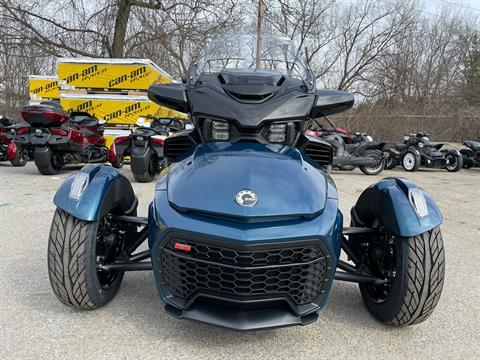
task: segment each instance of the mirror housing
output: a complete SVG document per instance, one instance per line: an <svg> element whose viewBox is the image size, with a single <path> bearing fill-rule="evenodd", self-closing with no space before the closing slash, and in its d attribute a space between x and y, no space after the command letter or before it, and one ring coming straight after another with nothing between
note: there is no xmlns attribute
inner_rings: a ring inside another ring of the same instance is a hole
<svg viewBox="0 0 480 360"><path fill-rule="evenodd" d="M189 113L189 108L187 99L186 94L186 88L184 84L154 84L149 87L148 92L148 96L150 100L162 106L168 107L168 108L185 113Z"/></svg>
<svg viewBox="0 0 480 360"><path fill-rule="evenodd" d="M354 103L354 98L352 94L347 92L340 91L334 90L317 90L316 93L315 105L312 108L310 116L313 118L316 118L326 116L345 111L353 107Z"/></svg>

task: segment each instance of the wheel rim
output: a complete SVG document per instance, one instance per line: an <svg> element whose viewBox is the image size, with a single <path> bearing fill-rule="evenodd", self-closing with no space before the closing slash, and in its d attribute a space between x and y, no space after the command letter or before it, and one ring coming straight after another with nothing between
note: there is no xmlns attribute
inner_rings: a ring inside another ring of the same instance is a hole
<svg viewBox="0 0 480 360"><path fill-rule="evenodd" d="M62 162L63 159L62 158L61 154L55 152L52 156L52 166L56 169L61 169L63 165Z"/></svg>
<svg viewBox="0 0 480 360"><path fill-rule="evenodd" d="M366 157L371 158L372 158L376 160L377 161L377 165L375 166L366 166L367 171L372 173L380 171L383 165L381 157L375 154L371 154Z"/></svg>
<svg viewBox="0 0 480 360"><path fill-rule="evenodd" d="M383 279L387 279L387 283L382 285L368 284L366 288L368 295L372 301L378 304L384 303L388 298L392 289L394 280L396 275L397 266L396 262L397 244L398 238L392 234L387 234L383 237L379 237L369 248L365 261L371 275Z"/></svg>
<svg viewBox="0 0 480 360"><path fill-rule="evenodd" d="M97 277L102 288L108 290L113 285L120 275L120 271L107 271L98 268L98 265L113 263L117 257L121 254L121 247L119 243L112 246L106 240L108 236L115 236L111 224L108 220L108 215L99 221L97 232L95 257L97 266Z"/></svg>
<svg viewBox="0 0 480 360"><path fill-rule="evenodd" d="M447 170L453 170L457 167L458 163L458 159L455 156L451 155L447 155L446 158L447 162L446 167Z"/></svg>
<svg viewBox="0 0 480 360"><path fill-rule="evenodd" d="M28 161L29 158L28 151L24 150L21 152L20 159L20 163L23 165L25 165Z"/></svg>
<svg viewBox="0 0 480 360"><path fill-rule="evenodd" d="M414 154L410 153L406 153L403 159L403 167L404 165L405 169L410 170L414 168L415 164L415 158Z"/></svg>

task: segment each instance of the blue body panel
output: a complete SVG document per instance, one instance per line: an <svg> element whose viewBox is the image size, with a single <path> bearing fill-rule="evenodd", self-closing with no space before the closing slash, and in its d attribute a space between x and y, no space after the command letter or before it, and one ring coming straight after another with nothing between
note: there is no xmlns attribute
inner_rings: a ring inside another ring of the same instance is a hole
<svg viewBox="0 0 480 360"><path fill-rule="evenodd" d="M311 219L247 223L232 222L200 215L182 214L171 207L168 203L166 190L158 190L155 194L155 198L149 209L149 246L151 254L156 254L171 231L179 231L191 234L194 239L194 235L220 239L233 246L254 245L272 243L290 242L316 239L328 248L332 258L332 268L335 269L340 254L343 223L343 215L338 209L337 199L327 199L324 213L315 218ZM162 290L159 265L156 258L152 257L153 268L160 296L165 303L175 306ZM328 296L324 295L320 304L303 315L317 311L323 307ZM334 271L331 271L325 291L328 295L333 279Z"/></svg>
<svg viewBox="0 0 480 360"><path fill-rule="evenodd" d="M375 217L394 233L403 237L410 237L418 235L439 226L443 221L442 215L437 205L431 197L424 191L420 189L425 199L428 211L428 215L424 216L419 216L410 202L408 197L409 189L417 189L418 187L408 180L400 178L387 178L381 180L368 188L361 194L355 208L361 218L368 218Z"/></svg>
<svg viewBox="0 0 480 360"><path fill-rule="evenodd" d="M93 165L87 165L78 172L88 174L89 178L89 182L82 195L79 200L74 200L69 197L71 185L77 174L77 172L68 177L63 183L57 191L54 197L54 204L59 208L71 214L77 218L86 221L95 221L98 219L104 199L108 191L114 182L120 181L123 177L117 170L109 166ZM118 199L121 194L116 194Z"/></svg>
<svg viewBox="0 0 480 360"><path fill-rule="evenodd" d="M285 218L315 217L323 211L327 197L338 198L331 178L305 159L300 151L289 147L259 144L231 143L223 142L221 143L208 143L199 145L191 155L172 166L167 175L168 199L173 206L182 211L213 214L220 216L254 220L276 217ZM243 189L254 191L258 197L258 203L251 207L241 206L234 201L236 194Z"/></svg>
<svg viewBox="0 0 480 360"><path fill-rule="evenodd" d="M163 290L158 260L154 255L165 245L170 233L183 233L195 240L195 236L219 240L239 248L250 245L271 244L309 240L317 241L327 248L331 261L331 266L334 270L340 254L343 223L343 216L338 208L337 192L332 180L323 170L314 167L302 158L302 154L297 149L285 148L284 154L278 154L267 146L238 143L226 149L202 148L211 144L200 145L198 151L178 163L174 164L163 173L156 186L155 197L149 208L149 246L152 256L153 268L160 294L165 303L175 306ZM257 193L259 200L258 204L245 210L235 202L235 193L248 187ZM333 280L334 271L330 271L325 295L319 304L309 307L301 316L317 311L324 305ZM172 206L172 199L182 204L194 204L196 211L185 211L176 204ZM280 215L289 215L293 213L299 216L286 218ZM258 177L258 171L264 178L264 182ZM258 221L248 221L252 218ZM315 212L310 214L305 211Z"/></svg>

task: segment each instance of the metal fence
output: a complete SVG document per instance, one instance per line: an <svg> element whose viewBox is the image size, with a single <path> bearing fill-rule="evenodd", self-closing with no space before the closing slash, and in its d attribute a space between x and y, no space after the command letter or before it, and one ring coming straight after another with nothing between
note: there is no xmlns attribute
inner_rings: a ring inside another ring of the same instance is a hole
<svg viewBox="0 0 480 360"><path fill-rule="evenodd" d="M404 133L413 133L422 132L430 134L431 140L438 142L462 142L467 139L471 139L480 140L480 116L449 116L420 115L362 115L336 116L329 118L338 126L343 127L352 132L365 132L371 134L377 141L396 142L402 140Z"/></svg>

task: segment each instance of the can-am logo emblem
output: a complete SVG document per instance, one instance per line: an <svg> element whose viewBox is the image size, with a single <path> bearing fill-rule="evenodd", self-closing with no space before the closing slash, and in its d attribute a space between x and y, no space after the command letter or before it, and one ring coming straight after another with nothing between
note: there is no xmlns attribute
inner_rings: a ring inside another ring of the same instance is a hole
<svg viewBox="0 0 480 360"><path fill-rule="evenodd" d="M242 206L246 206L250 207L255 205L256 204L258 200L257 196L253 191L247 190L240 190L236 195L235 200L238 204Z"/></svg>

